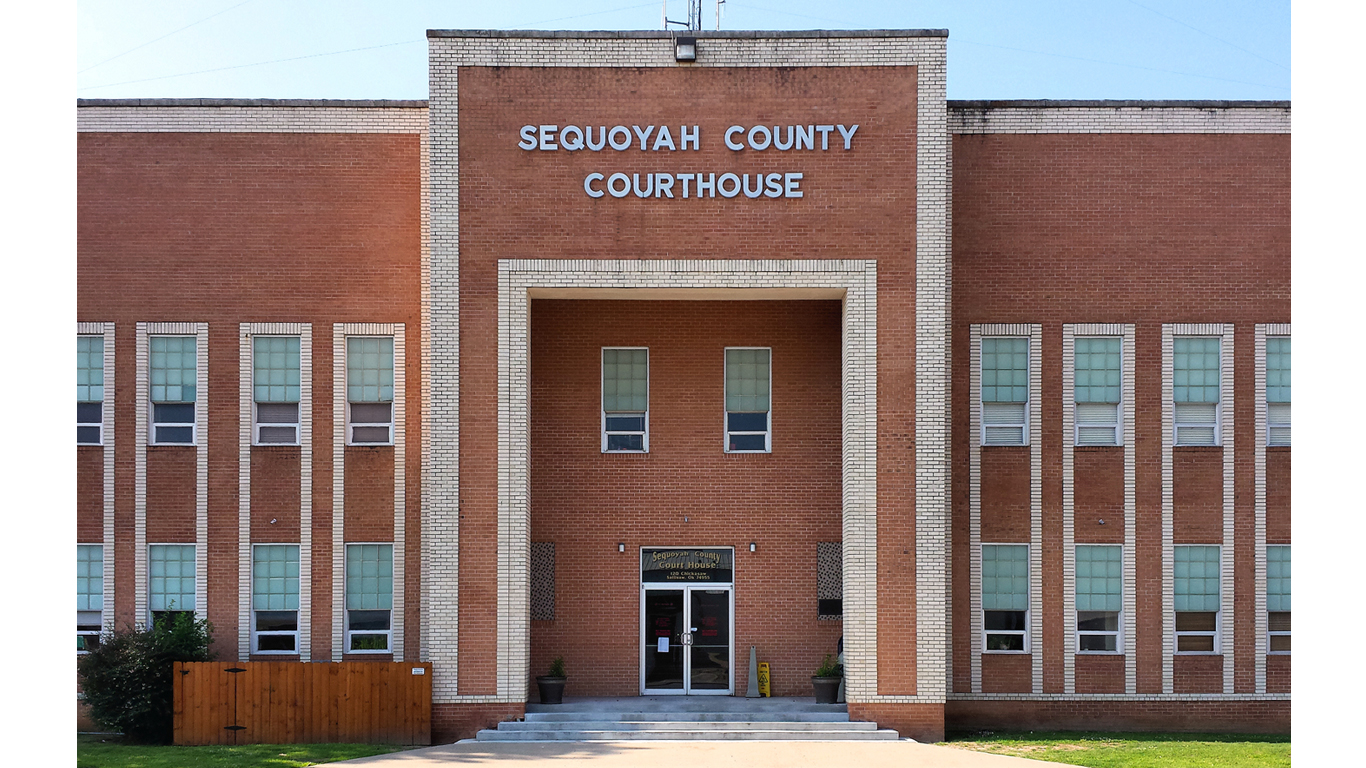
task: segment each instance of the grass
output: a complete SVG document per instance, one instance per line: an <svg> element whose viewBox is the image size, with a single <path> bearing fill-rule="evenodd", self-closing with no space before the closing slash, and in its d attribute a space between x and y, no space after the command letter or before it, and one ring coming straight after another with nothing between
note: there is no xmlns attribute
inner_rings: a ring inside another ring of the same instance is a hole
<svg viewBox="0 0 1366 768"><path fill-rule="evenodd" d="M1290 736L1281 735L1174 734L1166 733L996 732L953 733L943 746L1097 768L1290 768Z"/></svg>
<svg viewBox="0 0 1366 768"><path fill-rule="evenodd" d="M363 744L309 744L218 746L151 746L124 744L120 737L82 734L77 737L77 768L200 768L300 768L338 761L404 750L403 746Z"/></svg>

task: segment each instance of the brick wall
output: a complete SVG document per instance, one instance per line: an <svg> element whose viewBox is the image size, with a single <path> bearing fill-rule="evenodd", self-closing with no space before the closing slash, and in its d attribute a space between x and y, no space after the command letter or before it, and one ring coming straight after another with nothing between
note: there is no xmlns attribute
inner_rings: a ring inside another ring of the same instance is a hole
<svg viewBox="0 0 1366 768"><path fill-rule="evenodd" d="M117 336L115 566L116 613L120 626L135 622L133 523L135 393L134 336L136 322L183 321L208 322L208 391L199 397L208 410L208 500L207 615L215 626L215 650L224 658L237 657L239 322L313 322L315 371L331 371L331 322L407 322L409 349L420 349L420 146L417 134L151 133L82 133L78 137L78 312L81 319L115 322ZM299 449L259 448L252 452L252 538L258 541L298 541ZM148 449L148 541L194 541L194 448ZM330 563L331 433L331 376L315 376L313 478L315 563ZM408 355L408 530L419 531L420 355ZM314 656L328 658L330 631L330 578L314 580ZM407 584L412 619L416 623L417 583ZM409 573L419 573L416 543L408 548ZM98 473L78 482L99 483Z"/></svg>
<svg viewBox="0 0 1366 768"><path fill-rule="evenodd" d="M1063 578L1059 516L1062 414L1060 346L1063 323L1134 323L1136 327L1135 430L1128 438L1136 451L1137 636L1129 639L1129 652L1138 654L1138 693L1159 693L1162 655L1161 464L1161 327L1163 323L1233 323L1235 434L1233 529L1236 584L1234 620L1236 692L1252 693L1252 455L1254 324L1289 320L1289 136L1283 135L992 133L954 137L953 252L954 691L967 692L969 660L968 507L969 327L978 323L1041 323L1043 328L1043 405L1044 633L1034 652L1044 654L1043 694L1061 692ZM1173 456L1175 543L1223 543L1225 506L1223 449L1176 449ZM1076 542L1123 542L1123 463L1120 449L1077 449L1075 458L1074 525ZM990 541L1029 504L1027 485L1002 466L993 449L982 453L982 536ZM1223 692L1219 657L1176 659L1176 691ZM1278 474L1280 453L1267 452L1268 530L1288 535L1288 472ZM1122 690L1122 666L1095 658L1077 657L1077 691ZM957 701L950 706L949 722L973 705Z"/></svg>
<svg viewBox="0 0 1366 768"><path fill-rule="evenodd" d="M569 695L636 695L640 685L640 546L729 546L735 548L735 687L746 690L749 646L772 665L773 696L811 695L809 677L826 653L834 653L842 622L816 620L816 543L841 540L840 303L831 301L683 302L535 300L531 310L531 538L556 544L556 619L532 624L532 672L541 675L553 657L563 655L570 673ZM604 455L600 449L601 347L641 345L650 349L650 453ZM730 346L772 347L772 454L723 453L724 348Z"/></svg>
<svg viewBox="0 0 1366 768"><path fill-rule="evenodd" d="M917 104L915 67L686 69L502 68L463 67L459 70L460 212L460 622L460 695L487 695L495 692L498 491L497 454L487 440L497 420L496 360L486 352L495 347L497 327L496 260L513 258L566 259L706 259L879 258L877 311L880 335L878 401L880 422L878 515L879 557L878 645L891 656L878 666L879 693L915 693L914 561L907 543L915 540L914 529L915 193ZM591 172L803 172L802 199L683 199L589 198L582 190L584 175ZM700 126L700 151L641 153L638 140L627 152L528 152L517 148L518 130L523 124L569 124L596 126L647 124ZM827 152L730 152L721 140L729 124L786 125L822 121L860 124L849 152L835 139Z"/></svg>

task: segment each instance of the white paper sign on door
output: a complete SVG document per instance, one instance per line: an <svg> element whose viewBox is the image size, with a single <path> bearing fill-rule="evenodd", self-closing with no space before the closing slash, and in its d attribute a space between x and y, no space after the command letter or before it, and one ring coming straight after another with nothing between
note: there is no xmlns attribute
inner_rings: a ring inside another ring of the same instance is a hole
<svg viewBox="0 0 1366 768"><path fill-rule="evenodd" d="M657 653L667 653L669 650L669 636L664 636L657 639Z"/></svg>

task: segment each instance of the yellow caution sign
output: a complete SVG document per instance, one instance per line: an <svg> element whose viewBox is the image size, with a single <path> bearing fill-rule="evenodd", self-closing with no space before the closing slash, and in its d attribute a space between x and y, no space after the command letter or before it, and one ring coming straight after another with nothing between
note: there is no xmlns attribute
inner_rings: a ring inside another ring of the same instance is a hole
<svg viewBox="0 0 1366 768"><path fill-rule="evenodd" d="M770 686L770 665L766 662L759 662L757 666L758 672L758 686L761 697L771 697Z"/></svg>

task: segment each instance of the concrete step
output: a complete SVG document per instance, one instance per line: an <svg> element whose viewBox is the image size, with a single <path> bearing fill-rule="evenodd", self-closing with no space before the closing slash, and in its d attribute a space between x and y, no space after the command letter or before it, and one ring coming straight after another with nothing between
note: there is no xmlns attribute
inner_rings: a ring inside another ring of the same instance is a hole
<svg viewBox="0 0 1366 768"><path fill-rule="evenodd" d="M847 713L847 704L816 704L813 697L750 699L742 697L720 696L657 696L653 697L626 697L567 699L561 704L551 705L536 703L528 703L525 710L529 713L579 712L691 712L714 713L720 712L757 713L782 712Z"/></svg>
<svg viewBox="0 0 1366 768"><path fill-rule="evenodd" d="M850 722L847 712L669 712L662 711L646 712L615 711L611 712L571 711L528 711L525 716L526 721L547 723L556 722L608 721L612 722L647 721L714 722L743 720L753 722L780 722L831 723Z"/></svg>
<svg viewBox="0 0 1366 768"><path fill-rule="evenodd" d="M537 730L521 731L481 730L476 737L478 741L617 741L640 740L722 740L839 741L896 740L900 737L894 730L831 730L793 731L762 729L739 730Z"/></svg>
<svg viewBox="0 0 1366 768"><path fill-rule="evenodd" d="M688 730L707 731L764 730L789 732L812 731L877 731L876 723L870 722L797 722L738 720L711 721L691 720L623 720L612 721L599 720L502 722L498 726L498 731L550 731L633 730L684 731Z"/></svg>

